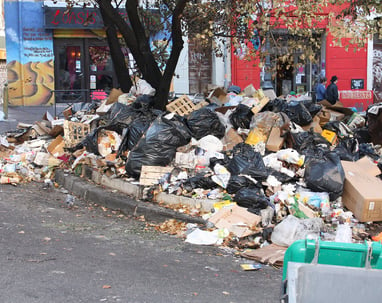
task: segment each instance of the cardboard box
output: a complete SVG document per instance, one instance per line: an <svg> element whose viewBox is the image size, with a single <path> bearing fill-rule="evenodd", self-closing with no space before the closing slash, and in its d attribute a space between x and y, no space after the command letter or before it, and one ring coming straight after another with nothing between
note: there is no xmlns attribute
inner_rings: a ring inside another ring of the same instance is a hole
<svg viewBox="0 0 382 303"><path fill-rule="evenodd" d="M345 180L342 201L345 207L352 211L355 217L361 222L378 221L382 221L382 180L376 176L380 174L380 171L375 163L365 157L355 162L341 161L341 162L345 172Z"/></svg>
<svg viewBox="0 0 382 303"><path fill-rule="evenodd" d="M321 134L323 130L322 131L321 123L321 119L317 116L316 115L313 119L313 121L309 124L305 126L302 126L302 127L305 131L309 131L309 130L313 129L314 132ZM328 122L330 120L328 119L324 124Z"/></svg>
<svg viewBox="0 0 382 303"><path fill-rule="evenodd" d="M340 121L344 119L345 115L345 114L334 110L326 109L330 114L330 121Z"/></svg>
<svg viewBox="0 0 382 303"><path fill-rule="evenodd" d="M65 144L64 138L61 136L57 136L50 144L47 149L50 154L55 157L58 157L64 154L64 150Z"/></svg>
<svg viewBox="0 0 382 303"><path fill-rule="evenodd" d="M283 145L285 138L281 136L280 128L276 127L273 127L270 133L266 143L266 148L267 150L275 152L280 150Z"/></svg>

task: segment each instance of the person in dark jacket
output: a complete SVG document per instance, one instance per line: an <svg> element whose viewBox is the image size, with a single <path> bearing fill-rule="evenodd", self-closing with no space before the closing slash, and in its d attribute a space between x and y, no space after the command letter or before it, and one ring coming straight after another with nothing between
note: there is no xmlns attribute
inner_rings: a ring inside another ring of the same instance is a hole
<svg viewBox="0 0 382 303"><path fill-rule="evenodd" d="M331 82L327 88L326 89L325 99L330 103L333 105L338 101L339 101L338 89L337 84L338 80L337 76L332 76L331 80L329 81Z"/></svg>

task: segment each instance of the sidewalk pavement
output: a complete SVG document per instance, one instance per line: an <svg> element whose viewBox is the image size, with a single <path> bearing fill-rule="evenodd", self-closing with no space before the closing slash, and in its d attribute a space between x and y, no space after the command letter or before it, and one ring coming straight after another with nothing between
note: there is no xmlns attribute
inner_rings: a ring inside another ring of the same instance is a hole
<svg viewBox="0 0 382 303"><path fill-rule="evenodd" d="M98 173L90 168L86 168L86 173L84 178L75 176L71 173L60 170L56 170L56 182L62 186L75 196L113 209L119 209L127 214L131 214L135 216L140 216L144 215L146 219L159 222L171 218L191 223L205 223L202 218L189 215L175 211L169 208L163 207L156 203L146 202L139 199L142 197L142 188L138 185L127 182L120 179L111 179ZM54 106L35 106L27 107L22 106L18 107L8 107L8 119L0 120L0 134L17 129L18 123L34 124L37 121L41 121L44 115L48 112L53 116L55 112ZM169 204L179 204L192 206L196 206L205 210L210 210L214 201L209 201L194 199L162 193L157 194L157 200Z"/></svg>
<svg viewBox="0 0 382 303"><path fill-rule="evenodd" d="M19 123L33 124L37 121L41 121L45 113L49 112L53 117L55 112L55 107L51 105L49 106L8 106L8 115L7 119L0 119L0 134L17 129L18 122ZM2 107L1 110L1 117L4 113Z"/></svg>

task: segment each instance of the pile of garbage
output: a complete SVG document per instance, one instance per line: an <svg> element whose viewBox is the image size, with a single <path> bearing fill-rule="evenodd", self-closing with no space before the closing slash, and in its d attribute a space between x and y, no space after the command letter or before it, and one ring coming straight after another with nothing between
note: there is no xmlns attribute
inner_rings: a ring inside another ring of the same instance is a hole
<svg viewBox="0 0 382 303"><path fill-rule="evenodd" d="M341 242L363 241L372 237L366 230L367 222L382 221L382 193L369 196L363 194L364 186L378 186L380 180L382 129L379 123L381 104L372 104L366 112L359 113L354 109L344 107L340 104L329 106L315 103L306 95L292 95L276 97L273 91L256 89L251 85L242 90L216 88L202 101L195 103L186 95L170 101L165 112L154 108L154 96L137 92L126 94L114 89L108 97L99 103L76 103L65 109L60 120L45 114L44 119L32 126L20 124L17 130L0 137L1 167L1 182L14 184L24 181L46 182L54 178L54 170L58 167L70 169L79 174L85 164L112 178L122 178L146 188L145 200L155 201L156 193L161 192L198 199L209 199L216 202L210 212L201 214L207 223L203 230L191 225L186 232L186 241L198 244L223 244L243 248L266 249L267 262L275 263L280 262L280 252L296 240L314 236ZM271 250L277 254L270 262Z"/></svg>

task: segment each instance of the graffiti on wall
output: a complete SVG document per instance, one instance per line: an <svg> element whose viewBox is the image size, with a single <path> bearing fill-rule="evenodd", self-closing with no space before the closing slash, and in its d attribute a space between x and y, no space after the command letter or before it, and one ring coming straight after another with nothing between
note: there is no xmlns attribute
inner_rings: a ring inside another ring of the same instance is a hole
<svg viewBox="0 0 382 303"><path fill-rule="evenodd" d="M382 46L378 46L374 48L373 53L373 90L376 102L382 102Z"/></svg>
<svg viewBox="0 0 382 303"><path fill-rule="evenodd" d="M54 80L53 43L52 32L46 30L43 26L43 14L42 7L40 2L19 1L5 1L4 6L5 11L7 60L9 99L9 103L16 106L49 105L53 103L53 97L50 91L54 90ZM28 18L20 18L19 12L28 12Z"/></svg>

